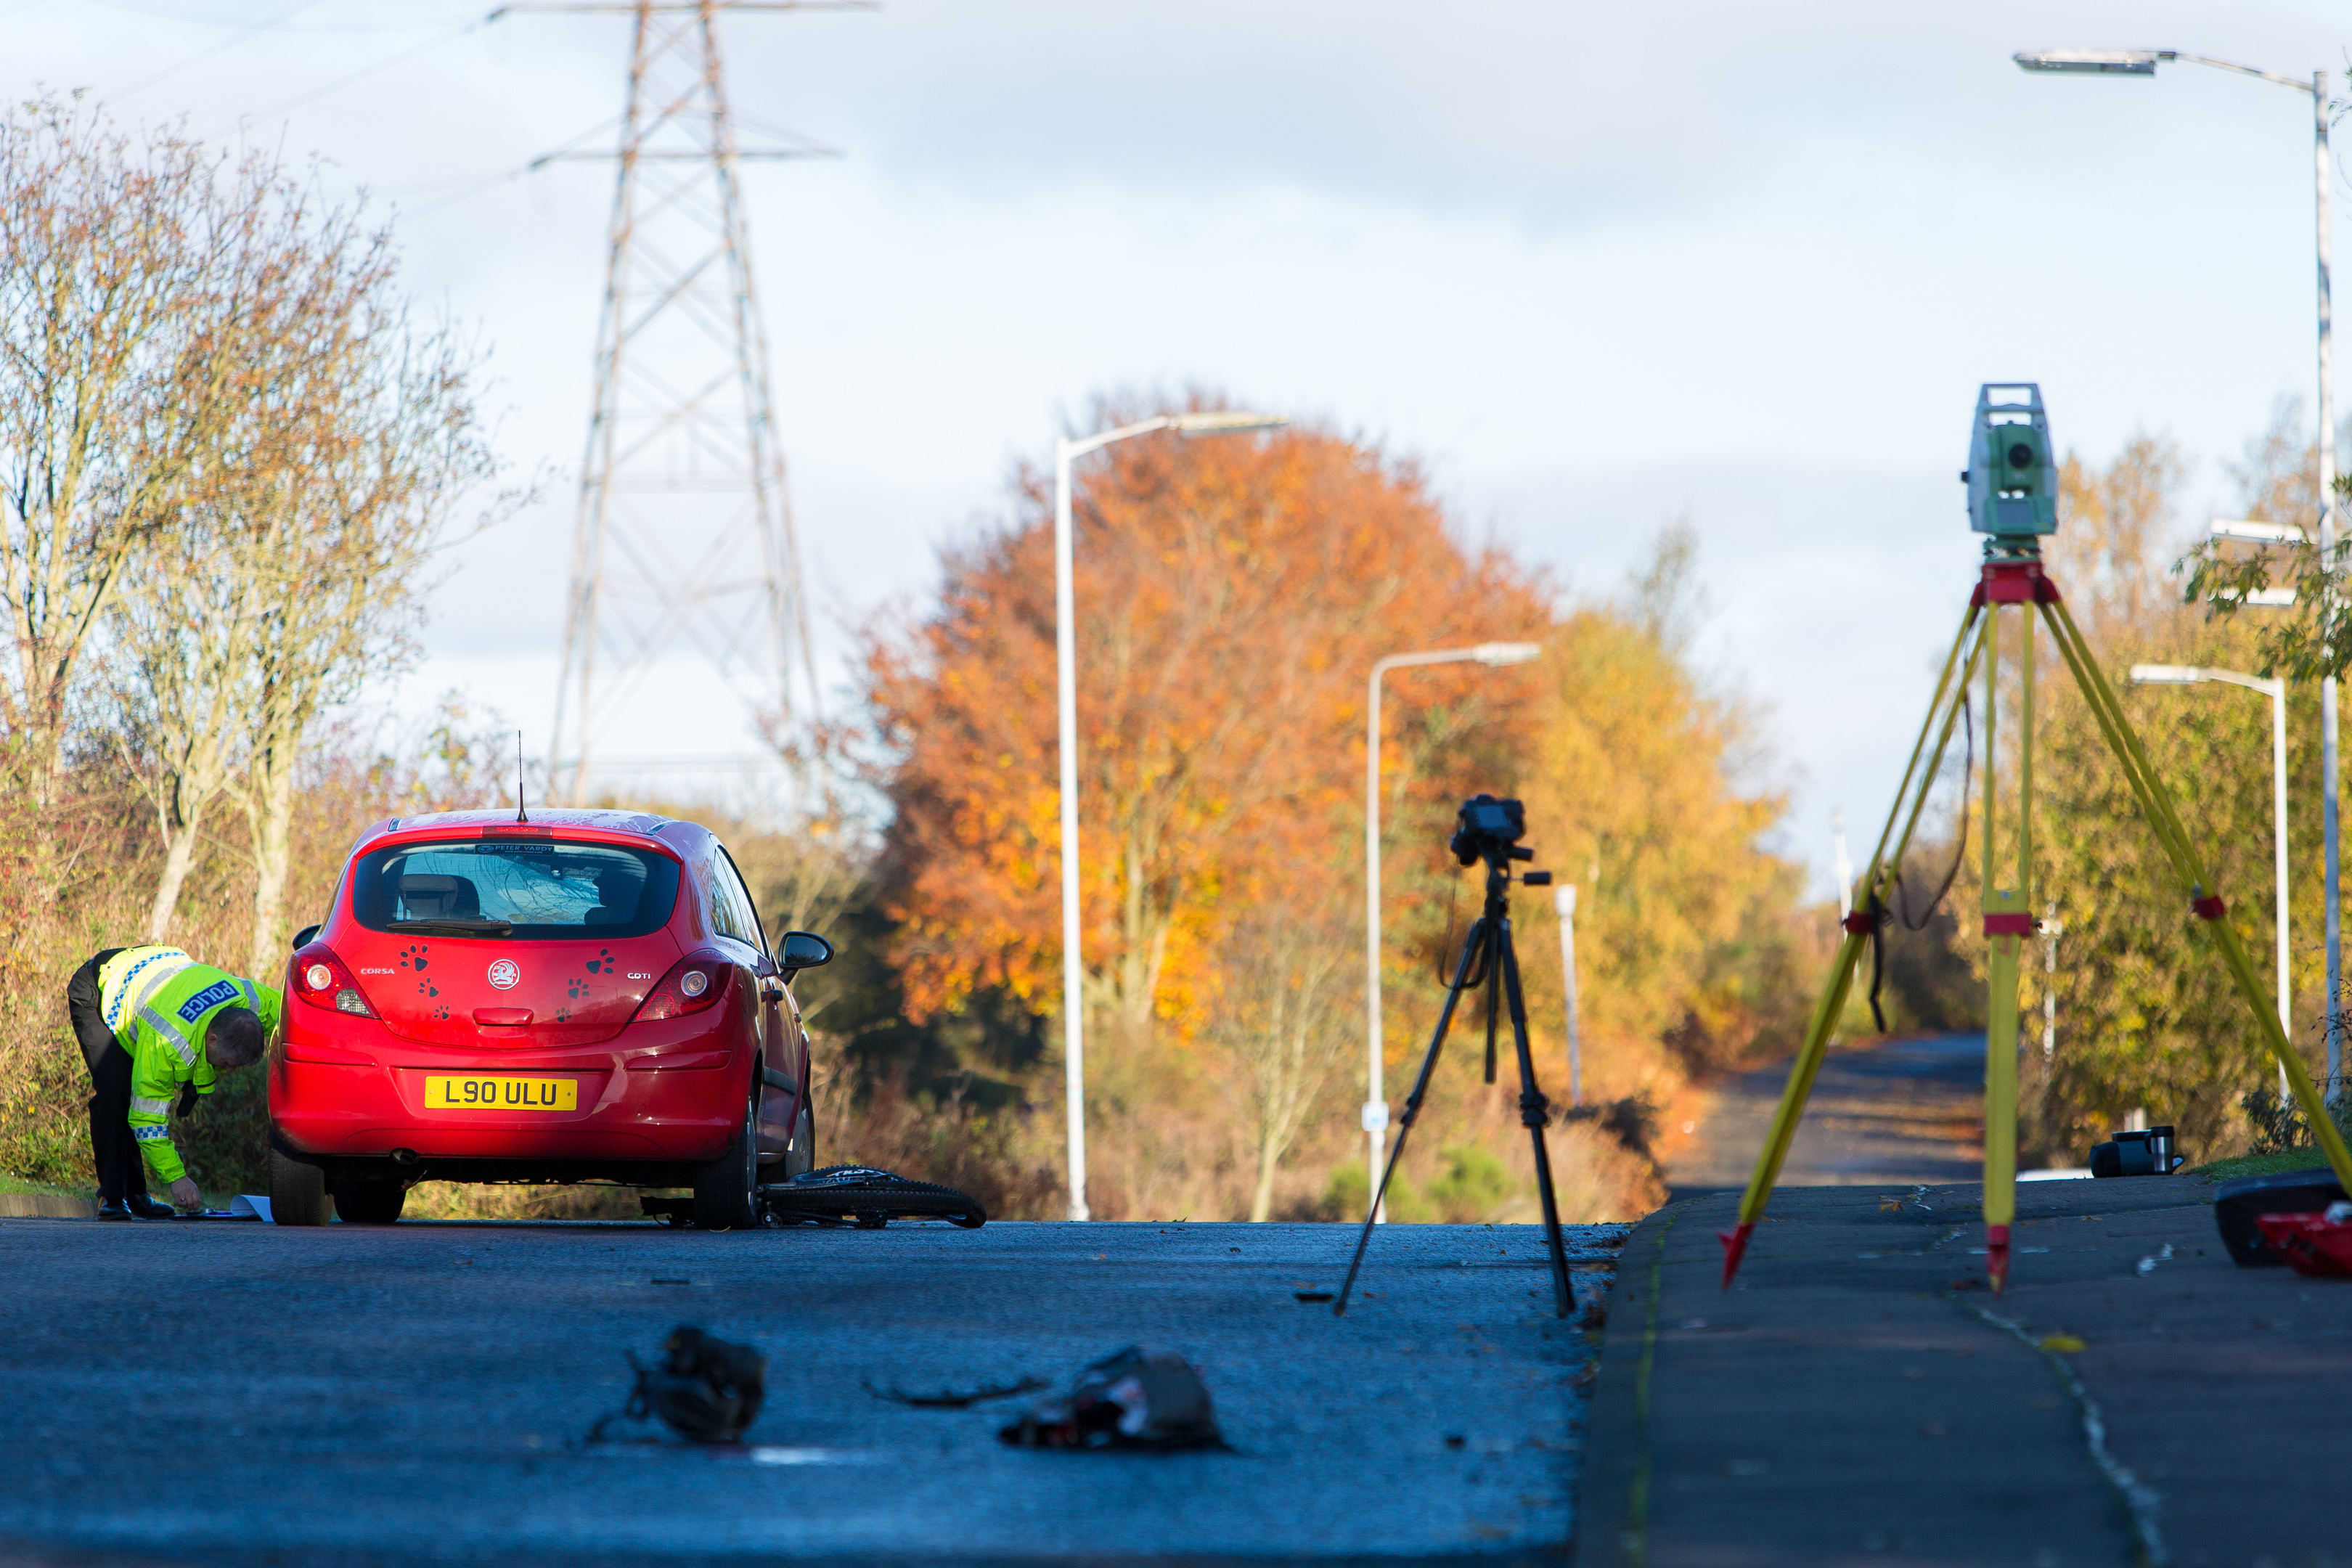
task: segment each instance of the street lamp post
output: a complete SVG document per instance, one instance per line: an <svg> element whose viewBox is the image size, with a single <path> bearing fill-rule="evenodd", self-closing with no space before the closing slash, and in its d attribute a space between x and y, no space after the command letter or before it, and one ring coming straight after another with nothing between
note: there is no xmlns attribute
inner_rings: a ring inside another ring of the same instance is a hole
<svg viewBox="0 0 2352 1568"><path fill-rule="evenodd" d="M1834 871L1838 886L1841 924L1851 916L1851 887L1853 879L1853 869L1849 854L1842 809L1835 809L1832 815Z"/></svg>
<svg viewBox="0 0 2352 1568"><path fill-rule="evenodd" d="M1574 918L1578 893L1574 885L1562 885L1555 889L1555 905L1559 922L1564 972L1564 994L1571 1109L1580 1108L1580 1050L1576 965L1574 949Z"/></svg>
<svg viewBox="0 0 2352 1568"><path fill-rule="evenodd" d="M2273 722L2274 888L2277 1010L2283 1033L2292 1036L2289 966L2289 868L2286 807L2286 689L2285 681L2212 668L2141 664L2131 667L2129 677L2134 685L2170 684L2186 685L2210 681L2230 683L2263 693L2270 699ZM2292 1091L2283 1062L2278 1067L2280 1098L2283 1108Z"/></svg>
<svg viewBox="0 0 2352 1568"><path fill-rule="evenodd" d="M1368 1041L1368 1094L1362 1111L1362 1126L1369 1142L1368 1186L1377 1183L1384 1163L1388 1110L1383 1094L1383 1058L1381 955L1381 852L1380 811L1381 679L1391 669L1473 661L1492 668L1530 662L1541 654L1540 644L1493 642L1470 647L1387 656L1374 662L1369 679L1368 706L1365 845L1367 899ZM1384 1203L1375 1218L1384 1221Z"/></svg>
<svg viewBox="0 0 2352 1568"><path fill-rule="evenodd" d="M2021 68L2036 71L2153 77L2159 64L2182 61L2252 77L2311 95L2314 108L2315 193L2319 499L2317 535L2323 568L2332 584L2336 569L2335 456L2332 376L2332 301L2329 202L2329 105L2325 70L2314 72L2309 81L2179 50L2026 50L2012 57ZM2321 682L2324 904L2328 1103L2336 1103L2343 1090L2341 994L2342 985L2338 803L2338 715L2336 681L2330 676Z"/></svg>
<svg viewBox="0 0 2352 1568"><path fill-rule="evenodd" d="M2045 980L2042 1001L2043 1014L2042 1051L2046 1064L2053 1056L2055 1037L2055 986L2056 944L2064 929L2057 918L2057 905L2054 900L2047 904L2047 914L2042 923L2045 950Z"/></svg>
<svg viewBox="0 0 2352 1568"><path fill-rule="evenodd" d="M1060 841L1069 1219L1087 1221L1083 1060L1083 999L1078 837L1076 716L1071 471L1076 458L1121 440L1170 429L1188 437L1262 430L1286 425L1285 417L1262 414L1223 411L1162 416L1081 438L1058 437L1055 451L1055 545Z"/></svg>

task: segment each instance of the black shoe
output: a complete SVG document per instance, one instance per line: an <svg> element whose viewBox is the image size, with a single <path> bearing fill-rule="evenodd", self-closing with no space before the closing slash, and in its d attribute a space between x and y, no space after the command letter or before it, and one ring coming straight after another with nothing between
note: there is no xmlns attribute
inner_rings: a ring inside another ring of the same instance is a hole
<svg viewBox="0 0 2352 1568"><path fill-rule="evenodd" d="M139 1219L169 1219L176 1216L176 1210L170 1205L155 1201L145 1193L129 1195L124 1202L130 1214Z"/></svg>
<svg viewBox="0 0 2352 1568"><path fill-rule="evenodd" d="M133 1216L132 1213L122 1200L110 1199L100 1202L96 1217L104 1221L130 1221Z"/></svg>

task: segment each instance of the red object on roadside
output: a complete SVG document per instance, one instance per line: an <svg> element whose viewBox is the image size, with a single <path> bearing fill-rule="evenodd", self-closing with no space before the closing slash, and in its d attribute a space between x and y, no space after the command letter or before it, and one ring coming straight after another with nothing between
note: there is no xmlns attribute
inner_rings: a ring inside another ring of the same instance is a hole
<svg viewBox="0 0 2352 1568"><path fill-rule="evenodd" d="M2279 1253L2298 1274L2312 1277L2352 1278L2352 1222L2330 1221L2323 1212L2261 1215L2257 1220L2265 1243Z"/></svg>
<svg viewBox="0 0 2352 1568"><path fill-rule="evenodd" d="M2003 1292L2010 1262L2010 1226L2006 1225L1989 1225L1985 1227L1987 1265L1987 1273L1993 1294L1997 1297Z"/></svg>

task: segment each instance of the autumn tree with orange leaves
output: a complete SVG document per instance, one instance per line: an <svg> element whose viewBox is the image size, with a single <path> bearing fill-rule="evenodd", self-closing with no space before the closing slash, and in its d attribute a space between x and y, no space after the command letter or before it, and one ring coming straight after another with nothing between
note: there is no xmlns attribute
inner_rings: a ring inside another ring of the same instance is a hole
<svg viewBox="0 0 2352 1568"><path fill-rule="evenodd" d="M1111 1114L1141 1087L1119 1070L1149 1059L1163 1073L1198 1072L1204 1031L1247 1004L1233 968L1267 923L1241 914L1286 910L1327 943L1359 942L1360 798L1364 677L1374 658L1401 649L1539 635L1550 616L1542 585L1500 552L1465 549L1413 467L1322 429L1299 429L1264 438L1152 437L1110 448L1081 472L1076 494L1082 884L1088 1008L1108 1028L1104 1058L1088 1062ZM1007 525L949 556L938 609L919 623L878 634L869 650L870 702L892 763L891 896L899 971L910 1016L958 1010L981 990L1006 992L1037 1013L1055 1012L1059 952L1052 541L1048 480L1031 473ZM1392 778L1424 797L1508 773L1502 717L1527 691L1508 681L1433 670L1394 702ZM1300 1079L1328 1076L1332 1050L1259 1052L1285 1067L1254 1094L1258 1188L1299 1121ZM1328 1009L1360 1040L1360 1001L1350 985L1325 985Z"/></svg>

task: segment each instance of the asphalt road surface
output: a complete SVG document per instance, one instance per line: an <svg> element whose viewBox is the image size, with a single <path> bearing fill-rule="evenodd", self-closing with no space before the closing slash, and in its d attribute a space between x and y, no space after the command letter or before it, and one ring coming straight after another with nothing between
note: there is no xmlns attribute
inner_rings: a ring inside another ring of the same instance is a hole
<svg viewBox="0 0 2352 1568"><path fill-rule="evenodd" d="M1828 1052L1780 1179L1785 1185L1937 1184L1978 1180L1981 1172L1982 1102L1985 1036L1979 1032L1939 1034ZM1688 1147L1667 1166L1668 1185L1676 1196L1746 1185L1763 1146L1790 1069L1783 1064L1735 1077L1718 1088Z"/></svg>
<svg viewBox="0 0 2352 1568"><path fill-rule="evenodd" d="M1338 1288L1354 1231L1340 1226L1033 1224L709 1234L644 1225L418 1224L282 1230L258 1223L0 1220L0 1352L9 1399L0 1435L0 1563L703 1563L869 1560L881 1554L1000 1562L1119 1557L1524 1556L1569 1539L1593 1339L1554 1318L1538 1226L1389 1226L1376 1237L1358 1303L1343 1321L1296 1294ZM995 1436L1022 1400L935 1411L887 1401L866 1387L923 1394L1045 1377L1059 1388L1086 1363L1135 1342L1178 1349L1204 1371L1231 1451L1156 1455L1016 1451ZM647 1359L679 1321L757 1346L771 1358L770 1397L743 1449L581 1440L629 1391L628 1351ZM1625 1226L1571 1230L1586 1297L1603 1288Z"/></svg>

